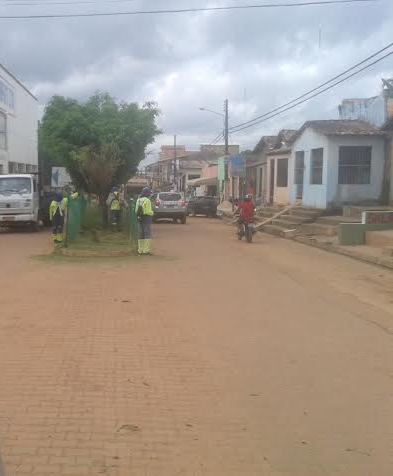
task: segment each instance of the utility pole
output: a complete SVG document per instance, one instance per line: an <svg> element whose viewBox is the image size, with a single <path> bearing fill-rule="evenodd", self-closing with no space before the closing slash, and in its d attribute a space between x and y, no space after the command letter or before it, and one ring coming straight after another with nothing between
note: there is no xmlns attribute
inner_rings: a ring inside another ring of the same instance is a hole
<svg viewBox="0 0 393 476"><path fill-rule="evenodd" d="M174 135L174 169L173 167L174 178L175 190L177 190L177 137L178 136Z"/></svg>
<svg viewBox="0 0 393 476"><path fill-rule="evenodd" d="M225 150L225 155L228 156L229 154L229 113L228 108L229 110L229 104L228 99L226 99L224 105L224 130Z"/></svg>

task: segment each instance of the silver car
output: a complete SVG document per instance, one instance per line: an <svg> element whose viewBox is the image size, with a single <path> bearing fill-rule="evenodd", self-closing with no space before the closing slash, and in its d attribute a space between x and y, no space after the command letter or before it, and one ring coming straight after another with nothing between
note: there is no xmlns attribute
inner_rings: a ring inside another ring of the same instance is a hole
<svg viewBox="0 0 393 476"><path fill-rule="evenodd" d="M182 224L185 224L187 219L187 205L181 192L160 192L152 196L153 209L154 211L153 221L155 222L161 219L172 219L175 224L179 219Z"/></svg>

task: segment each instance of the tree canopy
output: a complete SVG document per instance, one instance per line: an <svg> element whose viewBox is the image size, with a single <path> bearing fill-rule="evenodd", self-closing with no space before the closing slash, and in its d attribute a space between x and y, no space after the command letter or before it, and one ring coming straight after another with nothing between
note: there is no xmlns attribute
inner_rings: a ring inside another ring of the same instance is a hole
<svg viewBox="0 0 393 476"><path fill-rule="evenodd" d="M144 158L147 145L152 143L156 135L161 133L156 124L156 119L159 114L159 110L156 104L151 102L145 103L142 107L135 103L117 103L108 93L96 93L85 102L81 103L73 99L57 96L52 97L45 109L44 115L39 128L39 152L45 175L49 175L51 166L63 166L67 168L75 184L86 191L93 191L101 195L105 193L115 184L124 183L135 173L140 162ZM112 176L99 183L94 183L94 175L91 171L103 166L103 161L111 162L104 168L107 172L111 171ZM91 173L87 174L88 169Z"/></svg>

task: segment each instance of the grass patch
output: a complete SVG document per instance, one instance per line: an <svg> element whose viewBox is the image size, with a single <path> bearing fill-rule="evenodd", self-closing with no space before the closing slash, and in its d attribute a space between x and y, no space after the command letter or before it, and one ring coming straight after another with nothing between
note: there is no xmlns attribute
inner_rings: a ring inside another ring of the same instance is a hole
<svg viewBox="0 0 393 476"><path fill-rule="evenodd" d="M134 251L131 243L127 235L122 232L114 232L107 230L90 230L79 233L76 240L69 243L68 249L72 250L97 251L122 251L131 253Z"/></svg>

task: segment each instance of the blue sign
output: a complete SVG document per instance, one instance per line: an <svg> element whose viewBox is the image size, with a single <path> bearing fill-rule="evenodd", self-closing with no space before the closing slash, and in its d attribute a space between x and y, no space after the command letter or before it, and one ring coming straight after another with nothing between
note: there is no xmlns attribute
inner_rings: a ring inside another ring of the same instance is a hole
<svg viewBox="0 0 393 476"><path fill-rule="evenodd" d="M230 175L233 177L244 177L245 175L246 169L245 158L240 155L230 156Z"/></svg>

